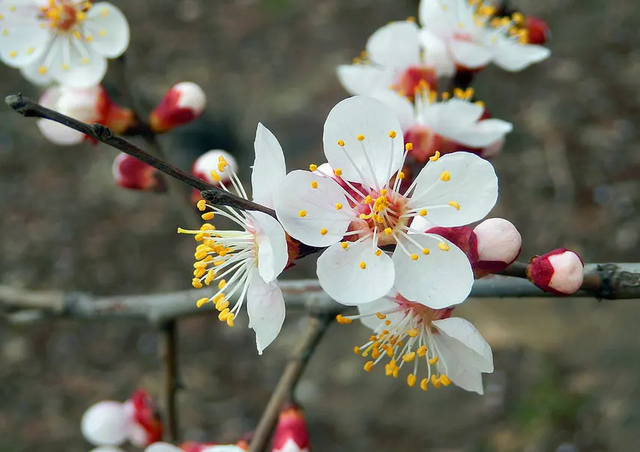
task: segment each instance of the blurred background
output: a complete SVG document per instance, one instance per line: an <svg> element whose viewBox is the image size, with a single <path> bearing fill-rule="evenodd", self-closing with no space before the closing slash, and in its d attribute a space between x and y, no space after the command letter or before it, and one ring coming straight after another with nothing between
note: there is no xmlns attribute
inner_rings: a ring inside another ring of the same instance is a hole
<svg viewBox="0 0 640 452"><path fill-rule="evenodd" d="M370 333L358 324L332 326L311 362L297 393L305 409L314 451L478 451L636 451L640 440L640 342L637 301L547 300L470 300L456 312L474 323L495 349L496 371L486 378L484 398L452 387L423 393L377 371L366 373L351 349ZM490 66L473 85L494 116L515 123L503 152L494 161L501 185L500 202L491 215L509 218L524 237L523 259L562 246L576 249L587 262L639 261L640 149L637 122L640 112L640 8L631 0L575 0L517 0L515 6L550 23L552 58L515 75ZM133 39L128 54L132 87L151 108L175 82L190 80L205 88L209 109L203 119L162 138L174 162L187 169L198 154L215 147L227 149L238 157L243 178L248 180L256 125L259 120L274 132L285 149L289 170L322 162L321 129L328 110L346 95L335 77L335 67L359 54L371 32L390 21L417 15L417 0L173 0L133 1L111 0L129 17ZM117 152L104 146L55 147L41 137L34 122L0 108L0 283L29 289L83 291L99 295L152 293L190 288L193 240L175 233L182 217L166 196L126 191L113 185L110 166ZM0 452L32 451L79 452L91 449L80 436L79 421L87 406L104 399L125 400L138 385L158 395L162 380L156 329L142 321L61 321L16 327L0 320ZM254 427L306 320L299 314L290 314L281 337L259 358L244 313L232 329L223 325L211 314L183 320L179 324L181 376L185 386L178 396L183 439L231 442ZM11 68L0 67L0 94L21 92L37 99L40 93ZM313 276L313 259L284 278Z"/></svg>

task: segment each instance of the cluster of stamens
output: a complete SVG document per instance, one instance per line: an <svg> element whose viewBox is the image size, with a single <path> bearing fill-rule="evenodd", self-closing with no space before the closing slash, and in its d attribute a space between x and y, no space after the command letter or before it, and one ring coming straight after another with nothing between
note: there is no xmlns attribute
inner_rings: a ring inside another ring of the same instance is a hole
<svg viewBox="0 0 640 452"><path fill-rule="evenodd" d="M76 5L68 0L49 0L48 5L41 7L41 11L45 20L48 22L48 28L63 31L69 30L76 24L85 20L87 11L92 7L92 3L88 1Z"/></svg>

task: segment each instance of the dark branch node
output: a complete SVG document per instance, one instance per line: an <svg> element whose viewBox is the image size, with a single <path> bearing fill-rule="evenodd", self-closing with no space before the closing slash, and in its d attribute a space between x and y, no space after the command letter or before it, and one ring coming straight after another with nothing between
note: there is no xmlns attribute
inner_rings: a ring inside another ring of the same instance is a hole
<svg viewBox="0 0 640 452"><path fill-rule="evenodd" d="M249 210L262 212L276 218L276 214L274 210L253 202L237 196L230 193L217 187L211 187L201 191L201 195L205 200L214 205L223 205L247 211Z"/></svg>

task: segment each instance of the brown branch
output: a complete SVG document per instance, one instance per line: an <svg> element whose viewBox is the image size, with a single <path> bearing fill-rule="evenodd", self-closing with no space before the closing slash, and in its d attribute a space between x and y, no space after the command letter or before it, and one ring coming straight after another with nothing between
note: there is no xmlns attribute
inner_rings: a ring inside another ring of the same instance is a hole
<svg viewBox="0 0 640 452"><path fill-rule="evenodd" d="M177 320L170 320L160 326L160 331L162 338L159 351L163 364L164 374L164 394L163 398L164 410L165 415L164 420L167 427L167 433L168 439L175 444L179 439L178 411L177 406L177 390L179 389L178 378L178 353Z"/></svg>
<svg viewBox="0 0 640 452"><path fill-rule="evenodd" d="M264 451L270 438L277 421L282 405L294 390L312 355L334 317L331 313L324 313L310 317L307 331L289 360L275 389L272 394L266 407L258 423L249 448L249 452L260 452Z"/></svg>
<svg viewBox="0 0 640 452"><path fill-rule="evenodd" d="M6 96L5 102L8 106L24 116L51 120L83 133L122 152L126 153L155 168L163 173L188 185L202 192L204 197L212 203L234 207L243 210L254 210L261 211L275 217L275 212L271 209L229 193L202 180L166 162L160 158L153 156L137 146L121 137L113 134L110 129L99 123L90 125L45 107L24 96L19 94Z"/></svg>

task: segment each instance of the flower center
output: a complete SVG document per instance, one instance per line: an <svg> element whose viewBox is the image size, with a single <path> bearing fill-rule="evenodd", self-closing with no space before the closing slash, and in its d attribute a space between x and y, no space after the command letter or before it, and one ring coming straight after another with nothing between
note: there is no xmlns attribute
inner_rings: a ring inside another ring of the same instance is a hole
<svg viewBox="0 0 640 452"><path fill-rule="evenodd" d="M438 78L434 68L427 66L412 66L399 74L391 88L399 94L403 96L410 96L413 100L414 92L422 86L427 86L436 91Z"/></svg>
<svg viewBox="0 0 640 452"><path fill-rule="evenodd" d="M71 0L49 0L48 6L43 6L41 9L44 18L48 23L50 29L65 32L71 30L77 23L86 20L86 13L92 6L89 1L78 4L74 4Z"/></svg>
<svg viewBox="0 0 640 452"><path fill-rule="evenodd" d="M356 228L365 229L365 235L373 235L379 246L394 244L396 241L393 235L406 228L408 218L403 216L406 210L407 199L403 196L387 189L383 189L379 192L373 192L364 199L358 207L358 211L362 212L359 216L360 219L366 221L366 228L361 225L354 225Z"/></svg>

